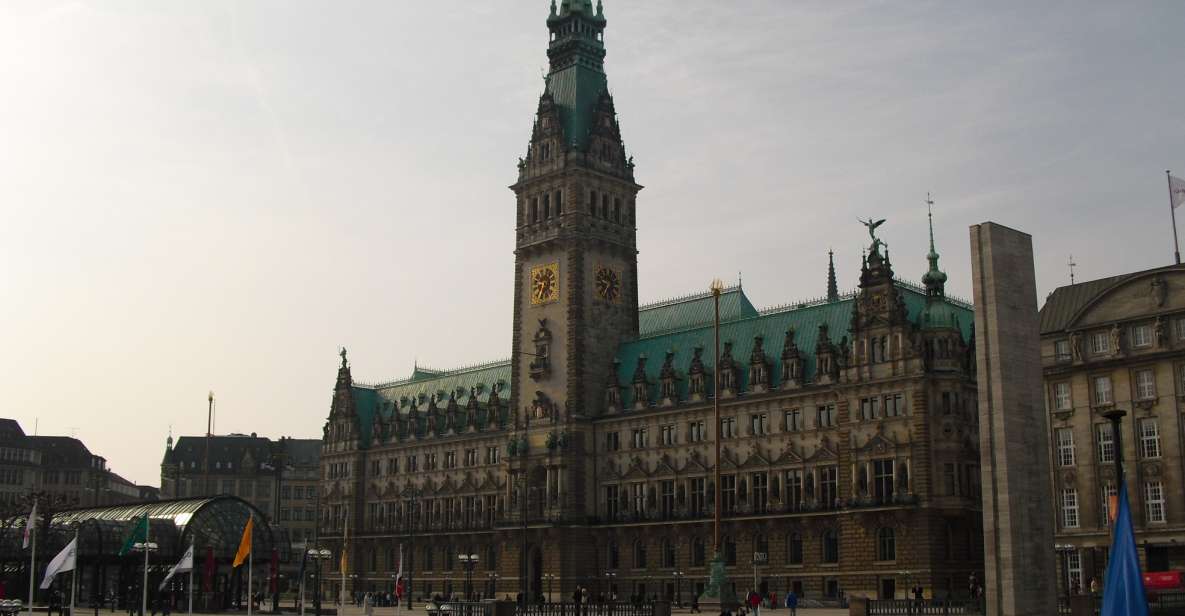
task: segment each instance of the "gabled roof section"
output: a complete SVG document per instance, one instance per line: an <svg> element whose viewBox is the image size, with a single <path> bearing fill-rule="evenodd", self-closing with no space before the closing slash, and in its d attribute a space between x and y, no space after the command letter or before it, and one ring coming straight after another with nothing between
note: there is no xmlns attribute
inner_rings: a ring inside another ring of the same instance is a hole
<svg viewBox="0 0 1185 616"><path fill-rule="evenodd" d="M1171 265L1064 286L1057 288L1047 298L1040 310L1040 331L1042 335L1063 331L1072 326L1075 318L1082 310L1110 289L1135 278L1157 272L1179 270L1184 266Z"/></svg>
<svg viewBox="0 0 1185 616"><path fill-rule="evenodd" d="M659 333L712 324L714 320L714 307L713 298L710 292L706 292L662 301L639 307L639 334L643 337ZM758 311L744 293L740 285L725 289L721 294L720 300L721 322L759 316Z"/></svg>

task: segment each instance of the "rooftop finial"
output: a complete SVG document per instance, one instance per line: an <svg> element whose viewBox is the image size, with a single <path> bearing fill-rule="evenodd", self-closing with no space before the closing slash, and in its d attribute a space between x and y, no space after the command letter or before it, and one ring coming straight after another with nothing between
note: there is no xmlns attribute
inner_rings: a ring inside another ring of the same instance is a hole
<svg viewBox="0 0 1185 616"><path fill-rule="evenodd" d="M934 203L931 197L931 193L927 192L927 196L926 201L928 213L929 234L930 250L930 254L936 255L933 232L932 211L932 207Z"/></svg>
<svg viewBox="0 0 1185 616"><path fill-rule="evenodd" d="M1073 258L1071 253L1068 263L1070 276L1070 284L1073 285L1075 284L1075 278L1074 269L1077 265Z"/></svg>
<svg viewBox="0 0 1185 616"><path fill-rule="evenodd" d="M929 251L927 258L929 265L929 270L922 276L922 281L927 291L927 295L933 297L942 297L944 293L944 284L948 276L938 268L939 257L935 247L933 232L932 211L933 201L930 193L928 192L926 198L929 232Z"/></svg>
<svg viewBox="0 0 1185 616"><path fill-rule="evenodd" d="M339 353L342 362L341 366L343 369L347 367L347 350L344 346L340 348Z"/></svg>
<svg viewBox="0 0 1185 616"><path fill-rule="evenodd" d="M827 302L836 302L839 298L835 268L834 263L833 250L829 250L829 261L827 287Z"/></svg>

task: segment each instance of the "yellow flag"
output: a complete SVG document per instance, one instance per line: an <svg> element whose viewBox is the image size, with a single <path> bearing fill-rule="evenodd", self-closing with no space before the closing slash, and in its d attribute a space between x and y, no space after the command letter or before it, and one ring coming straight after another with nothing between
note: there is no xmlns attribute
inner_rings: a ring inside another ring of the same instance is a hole
<svg viewBox="0 0 1185 616"><path fill-rule="evenodd" d="M348 567L347 549L343 546L340 558L340 571L346 575Z"/></svg>
<svg viewBox="0 0 1185 616"><path fill-rule="evenodd" d="M233 567L238 567L247 561L251 552L253 523L253 516L251 516L246 524L240 544L233 563Z"/></svg>

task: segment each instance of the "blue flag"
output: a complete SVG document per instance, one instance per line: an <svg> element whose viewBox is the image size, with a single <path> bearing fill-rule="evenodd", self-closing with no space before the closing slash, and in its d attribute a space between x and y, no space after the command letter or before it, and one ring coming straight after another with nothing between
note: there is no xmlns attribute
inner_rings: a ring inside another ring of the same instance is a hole
<svg viewBox="0 0 1185 616"><path fill-rule="evenodd" d="M1115 522L1112 544L1105 579L1101 616L1148 616L1149 611L1139 563L1127 493L1127 483L1121 482L1118 498L1118 510Z"/></svg>

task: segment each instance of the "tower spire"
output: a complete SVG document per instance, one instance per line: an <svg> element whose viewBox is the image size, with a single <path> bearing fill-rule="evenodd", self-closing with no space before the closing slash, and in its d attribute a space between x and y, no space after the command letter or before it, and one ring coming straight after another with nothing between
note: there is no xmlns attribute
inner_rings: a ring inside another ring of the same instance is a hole
<svg viewBox="0 0 1185 616"><path fill-rule="evenodd" d="M927 258L929 265L929 270L922 276L922 281L927 291L927 297L944 297L944 285L948 276L938 268L939 255L935 247L932 217L932 207L934 203L930 193L927 193L926 201L929 231L929 251Z"/></svg>
<svg viewBox="0 0 1185 616"><path fill-rule="evenodd" d="M834 261L834 255L833 250L829 250L829 261L827 287L827 302L836 302L839 298Z"/></svg>

